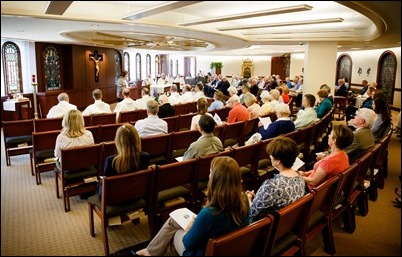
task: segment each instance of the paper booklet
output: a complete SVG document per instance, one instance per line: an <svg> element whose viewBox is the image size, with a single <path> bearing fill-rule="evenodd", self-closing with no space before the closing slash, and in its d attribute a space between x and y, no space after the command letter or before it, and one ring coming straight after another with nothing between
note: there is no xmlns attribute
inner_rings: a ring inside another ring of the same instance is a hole
<svg viewBox="0 0 402 257"><path fill-rule="evenodd" d="M197 215L187 208L181 208L173 211L169 214L171 218L175 221L185 230L188 224L192 221L193 217L195 218Z"/></svg>
<svg viewBox="0 0 402 257"><path fill-rule="evenodd" d="M294 163L293 164L292 169L296 170L296 171L300 168L305 164L300 158L296 157L296 159Z"/></svg>
<svg viewBox="0 0 402 257"><path fill-rule="evenodd" d="M218 114L215 113L214 117L213 117L217 125L221 125L222 123L221 119Z"/></svg>
<svg viewBox="0 0 402 257"><path fill-rule="evenodd" d="M264 127L265 131L272 122L270 118L271 117L265 117L263 118L259 117L259 119L262 123Z"/></svg>

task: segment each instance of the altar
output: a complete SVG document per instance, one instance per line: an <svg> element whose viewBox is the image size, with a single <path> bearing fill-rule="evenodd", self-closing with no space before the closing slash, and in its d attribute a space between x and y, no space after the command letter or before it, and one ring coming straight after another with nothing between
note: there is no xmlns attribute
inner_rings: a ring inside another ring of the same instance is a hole
<svg viewBox="0 0 402 257"><path fill-rule="evenodd" d="M154 95L155 93L159 95L169 91L171 86L173 85L171 84L160 84L162 85L152 84L154 85L150 85L151 94Z"/></svg>
<svg viewBox="0 0 402 257"><path fill-rule="evenodd" d="M6 101L3 102L3 110L6 111L14 112L15 116L18 120L23 120L24 118L22 109L23 107L27 109L28 117L28 119L31 119L32 115L31 114L31 102L29 98L21 98L19 99L10 99Z"/></svg>

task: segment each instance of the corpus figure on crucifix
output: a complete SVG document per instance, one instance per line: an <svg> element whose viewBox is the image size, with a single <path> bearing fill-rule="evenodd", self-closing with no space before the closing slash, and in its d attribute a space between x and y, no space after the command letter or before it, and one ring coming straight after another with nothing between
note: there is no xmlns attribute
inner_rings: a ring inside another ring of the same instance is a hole
<svg viewBox="0 0 402 257"><path fill-rule="evenodd" d="M103 61L103 56L98 54L98 51L96 50L95 49L94 53L89 55L90 59L92 59L94 61L95 65L95 81L98 82L99 80L99 75L100 69L99 62L102 61Z"/></svg>

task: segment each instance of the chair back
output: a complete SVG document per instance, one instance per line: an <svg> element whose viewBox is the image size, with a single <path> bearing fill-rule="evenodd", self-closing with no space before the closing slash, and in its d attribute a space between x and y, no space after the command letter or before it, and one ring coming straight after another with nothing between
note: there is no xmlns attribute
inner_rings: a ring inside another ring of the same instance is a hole
<svg viewBox="0 0 402 257"><path fill-rule="evenodd" d="M252 135L258 131L259 116L254 118L246 121L245 122L244 128L242 134L243 141L247 141Z"/></svg>
<svg viewBox="0 0 402 257"><path fill-rule="evenodd" d="M191 143L195 142L201 135L199 131L197 130L186 130L188 131L183 131L173 132L171 135L170 159L168 162L174 162L176 157L181 156L183 156L186 150L187 150Z"/></svg>
<svg viewBox="0 0 402 257"><path fill-rule="evenodd" d="M168 133L174 132L177 131L177 123L178 125L179 116L172 116L170 117L169 117L161 118L166 121L168 125Z"/></svg>
<svg viewBox="0 0 402 257"><path fill-rule="evenodd" d="M116 122L116 113L112 112L113 113L94 114L91 115L91 124L92 126L96 125L107 124L115 124Z"/></svg>
<svg viewBox="0 0 402 257"><path fill-rule="evenodd" d="M56 118L48 118L38 119L34 119L34 122L35 132L39 132L55 130L61 130L62 128L62 123L63 117L60 117Z"/></svg>
<svg viewBox="0 0 402 257"><path fill-rule="evenodd" d="M334 115L336 115L337 113L338 117L337 120L340 120L344 119L345 115L345 111L347 106L347 98L343 96L334 96Z"/></svg>
<svg viewBox="0 0 402 257"><path fill-rule="evenodd" d="M221 140L223 144L224 148L235 145L237 143L239 146L244 144L244 140L241 138L245 123L245 121L237 121L239 122L229 123L225 123L224 125L224 129L223 134Z"/></svg>
<svg viewBox="0 0 402 257"><path fill-rule="evenodd" d="M101 143L103 139L102 140L100 125L94 125L96 126L91 126L85 127L85 129L91 132L93 136L94 140L94 144Z"/></svg>
<svg viewBox="0 0 402 257"><path fill-rule="evenodd" d="M221 108L220 108L216 110L215 111L216 114L220 117L222 121L225 121L228 117L229 113L231 109L231 108L226 106Z"/></svg>
<svg viewBox="0 0 402 257"><path fill-rule="evenodd" d="M51 158L54 158L54 151L57 137L60 133L60 130L52 130L54 131L36 132L32 132L32 142L33 148L32 161L33 167L35 171L36 181L37 184L41 184L41 172L49 171L53 171L55 166L55 160L51 160Z"/></svg>
<svg viewBox="0 0 402 257"><path fill-rule="evenodd" d="M272 231L273 235L270 239L268 244L266 256L281 255L293 255L300 250L303 257L304 246L302 244L304 241L304 237L311 214L314 200L314 192L311 192L301 198L282 208L273 213L275 222Z"/></svg>
<svg viewBox="0 0 402 257"><path fill-rule="evenodd" d="M139 110L129 111L123 111L119 113L119 118L118 122L122 123L129 122L138 121L140 118L140 114L141 110L137 109Z"/></svg>
<svg viewBox="0 0 402 257"><path fill-rule="evenodd" d="M190 130L192 119L196 114L197 113L188 113L186 114L180 114L179 117L177 126L176 130L179 131L181 131Z"/></svg>
<svg viewBox="0 0 402 257"><path fill-rule="evenodd" d="M146 152L150 154L150 163L153 164L166 164L170 160L170 156L171 150L170 151L171 139L172 134L160 134L162 135L157 135L153 136L145 137L141 139L142 151Z"/></svg>
<svg viewBox="0 0 402 257"><path fill-rule="evenodd" d="M208 242L205 254L205 256L264 256L269 237L271 234L274 216L269 215L262 219L222 236L215 238L209 239Z"/></svg>
<svg viewBox="0 0 402 257"><path fill-rule="evenodd" d="M183 114L187 114L188 112L188 104L176 104L178 105L174 105L175 111L175 116Z"/></svg>
<svg viewBox="0 0 402 257"><path fill-rule="evenodd" d="M100 133L99 142L114 141L115 139L116 133L119 127L120 127L125 123L116 123L112 124L105 124L99 125L100 131Z"/></svg>
<svg viewBox="0 0 402 257"><path fill-rule="evenodd" d="M231 155L233 159L235 159L238 164L240 168L242 179L243 188L255 188L254 174L258 165L259 160L255 157L258 156L261 149L261 143L255 143L249 145L243 146L237 147L239 148L234 148Z"/></svg>

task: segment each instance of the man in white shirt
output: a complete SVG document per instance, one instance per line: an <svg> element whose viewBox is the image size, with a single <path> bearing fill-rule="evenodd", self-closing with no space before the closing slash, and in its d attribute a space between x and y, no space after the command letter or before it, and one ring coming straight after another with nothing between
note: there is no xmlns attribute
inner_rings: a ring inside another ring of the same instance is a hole
<svg viewBox="0 0 402 257"><path fill-rule="evenodd" d="M174 105L175 105L179 104L180 100L180 93L179 95L177 85L173 84L170 89L169 103L173 106Z"/></svg>
<svg viewBox="0 0 402 257"><path fill-rule="evenodd" d="M154 100L149 100L147 103L147 111L148 117L144 119L139 120L135 123L135 127L137 130L141 138L151 136L165 134L169 133L168 132L168 127L167 122L157 116L159 110L159 106L157 102Z"/></svg>
<svg viewBox="0 0 402 257"><path fill-rule="evenodd" d="M102 91L99 89L94 89L92 93L93 99L94 99L94 103L88 106L87 107L83 112L83 116L91 115L93 114L97 114L112 113L110 106L110 105L102 101Z"/></svg>
<svg viewBox="0 0 402 257"><path fill-rule="evenodd" d="M58 104L53 106L49 111L46 117L47 118L53 118L64 117L65 113L72 109L77 110L77 106L69 103L69 97L67 93L60 93L57 98L58 100Z"/></svg>
<svg viewBox="0 0 402 257"><path fill-rule="evenodd" d="M294 120L295 128L297 129L305 127L311 124L315 121L317 120L317 116L316 112L314 108L315 100L316 100L314 95L310 94L306 94L303 98L302 104L304 108L304 110L302 109L297 113L297 117L295 121Z"/></svg>
<svg viewBox="0 0 402 257"><path fill-rule="evenodd" d="M132 99L130 97L130 89L128 88L124 88L122 92L122 94L124 98L121 102L118 102L114 110L114 111L116 114L116 122L118 122L120 117L119 116L120 112L133 111L137 110L136 102Z"/></svg>
<svg viewBox="0 0 402 257"><path fill-rule="evenodd" d="M150 89L147 87L143 87L141 91L141 93L142 97L136 100L136 105L137 109L139 109L143 110L147 109L147 102L150 100L154 100L154 99L150 94Z"/></svg>
<svg viewBox="0 0 402 257"><path fill-rule="evenodd" d="M195 100L193 93L191 91L191 85L187 84L186 84L183 90L184 93L181 95L180 100L180 104L186 104L184 103L194 102Z"/></svg>

